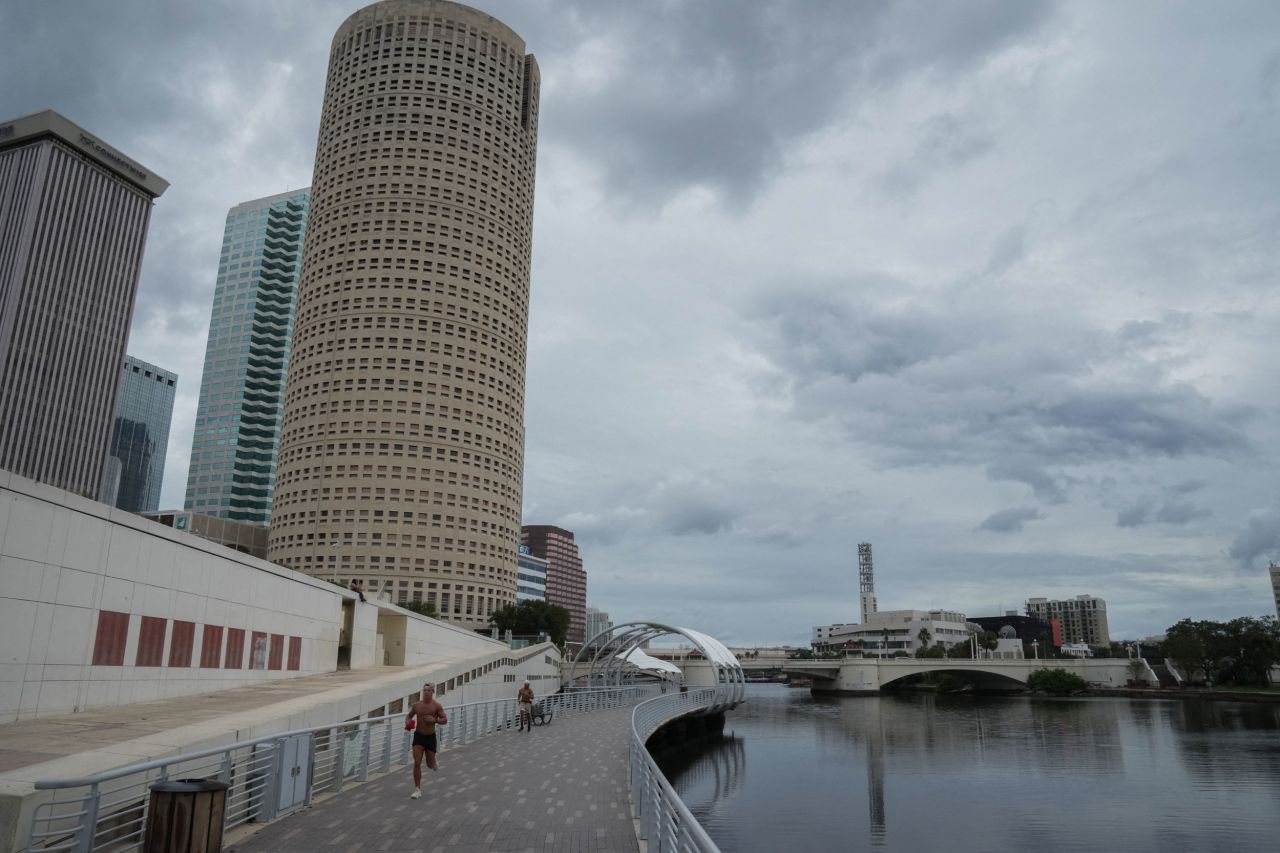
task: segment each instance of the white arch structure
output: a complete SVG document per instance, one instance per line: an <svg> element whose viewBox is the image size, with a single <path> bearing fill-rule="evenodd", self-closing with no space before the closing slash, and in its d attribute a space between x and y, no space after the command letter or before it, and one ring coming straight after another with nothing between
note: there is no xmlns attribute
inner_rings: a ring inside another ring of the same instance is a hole
<svg viewBox="0 0 1280 853"><path fill-rule="evenodd" d="M568 681L572 685L577 677L580 662L588 667L584 674L591 686L621 684L625 674L637 670L652 672L664 677L676 667L654 667L648 664L654 659L640 651L648 642L659 637L673 635L684 637L703 655L714 676L716 696L710 712L733 708L745 698L745 678L741 665L733 653L715 638L692 629L645 621L619 624L587 640L574 658ZM583 658L590 649L591 653L589 660Z"/></svg>

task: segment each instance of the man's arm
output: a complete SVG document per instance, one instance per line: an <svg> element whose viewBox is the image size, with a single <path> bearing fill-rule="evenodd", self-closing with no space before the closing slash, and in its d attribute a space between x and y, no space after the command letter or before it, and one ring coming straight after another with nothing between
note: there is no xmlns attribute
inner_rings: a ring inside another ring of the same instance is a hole
<svg viewBox="0 0 1280 853"><path fill-rule="evenodd" d="M443 706L438 703L437 702L436 723L440 725L446 724L448 721Z"/></svg>

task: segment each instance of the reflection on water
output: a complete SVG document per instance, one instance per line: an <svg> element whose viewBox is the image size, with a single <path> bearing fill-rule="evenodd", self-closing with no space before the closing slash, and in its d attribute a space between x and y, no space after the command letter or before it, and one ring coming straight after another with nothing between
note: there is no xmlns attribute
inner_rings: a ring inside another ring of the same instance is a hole
<svg viewBox="0 0 1280 853"><path fill-rule="evenodd" d="M1042 851L1275 851L1280 841L1280 705L1111 699L1055 701L918 695L830 698L770 685L749 687L748 702L728 715L725 736L657 757L681 796L725 853L787 850L983 851L1027 848Z"/></svg>

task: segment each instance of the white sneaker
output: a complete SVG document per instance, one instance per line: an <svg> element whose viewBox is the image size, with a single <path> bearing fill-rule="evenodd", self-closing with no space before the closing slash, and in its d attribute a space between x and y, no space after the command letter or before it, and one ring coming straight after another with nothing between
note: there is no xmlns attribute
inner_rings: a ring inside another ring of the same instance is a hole
<svg viewBox="0 0 1280 853"><path fill-rule="evenodd" d="M421 792L420 788L415 788L413 792L410 796L411 799L417 799L421 798Z"/></svg>

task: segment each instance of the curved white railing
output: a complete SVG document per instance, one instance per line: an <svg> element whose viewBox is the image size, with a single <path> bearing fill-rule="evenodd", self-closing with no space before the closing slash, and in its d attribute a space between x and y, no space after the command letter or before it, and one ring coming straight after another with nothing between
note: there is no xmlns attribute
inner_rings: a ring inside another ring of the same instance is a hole
<svg viewBox="0 0 1280 853"><path fill-rule="evenodd" d="M209 778L228 783L223 831L248 822L268 820L292 808L309 804L315 794L340 791L345 785L366 781L370 776L407 763L411 734L403 729L406 710L373 718L344 721L284 732L191 753L134 764L84 778L40 781L34 788L54 791L54 799L38 806L33 814L27 851L127 851L141 848L151 785L168 779ZM442 748L464 745L484 736L512 728L518 720L514 698L445 707L451 722L437 730ZM571 689L539 700L544 712L569 715L630 705L656 688L643 685L600 689ZM295 798L290 796L294 768L302 766L303 784Z"/></svg>
<svg viewBox="0 0 1280 853"><path fill-rule="evenodd" d="M682 716L714 708L722 704L716 689L709 688L665 695L638 704L633 711L629 769L632 799L639 824L638 835L647 842L649 853L685 853L690 850L699 853L720 853L718 848L676 793L645 747L647 739L664 724Z"/></svg>

